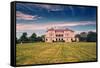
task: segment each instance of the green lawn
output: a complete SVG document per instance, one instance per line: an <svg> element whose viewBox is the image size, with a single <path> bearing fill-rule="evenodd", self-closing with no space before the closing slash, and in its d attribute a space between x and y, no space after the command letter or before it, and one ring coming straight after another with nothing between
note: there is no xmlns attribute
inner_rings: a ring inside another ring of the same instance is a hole
<svg viewBox="0 0 100 68"><path fill-rule="evenodd" d="M96 43L94 42L79 42L65 43L61 42L55 43L49 43L40 42L36 43L31 43L17 44L16 49L16 64L19 65L34 64L41 64L56 63L71 62L87 61L95 61L96 59Z"/></svg>

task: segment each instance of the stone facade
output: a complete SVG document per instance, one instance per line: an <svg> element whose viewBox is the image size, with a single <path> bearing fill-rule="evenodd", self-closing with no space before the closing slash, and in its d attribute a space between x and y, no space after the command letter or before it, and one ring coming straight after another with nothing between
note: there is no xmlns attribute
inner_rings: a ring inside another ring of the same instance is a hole
<svg viewBox="0 0 100 68"><path fill-rule="evenodd" d="M51 28L53 29L48 29L45 35L45 42L70 42L75 41L75 34L73 30L67 29L55 29Z"/></svg>

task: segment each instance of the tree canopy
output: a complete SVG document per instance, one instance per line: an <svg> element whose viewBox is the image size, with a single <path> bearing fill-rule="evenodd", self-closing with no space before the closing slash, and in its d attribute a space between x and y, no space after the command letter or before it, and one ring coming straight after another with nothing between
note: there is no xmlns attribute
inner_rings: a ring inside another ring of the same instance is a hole
<svg viewBox="0 0 100 68"><path fill-rule="evenodd" d="M20 41L23 42L27 42L28 41L27 34L25 31L20 38Z"/></svg>
<svg viewBox="0 0 100 68"><path fill-rule="evenodd" d="M78 37L80 41L84 41L87 42L85 41L90 42L96 42L96 37L97 39L96 35L97 36L96 32L89 31L88 33L84 32L79 33L81 34L76 34L75 36L77 39Z"/></svg>

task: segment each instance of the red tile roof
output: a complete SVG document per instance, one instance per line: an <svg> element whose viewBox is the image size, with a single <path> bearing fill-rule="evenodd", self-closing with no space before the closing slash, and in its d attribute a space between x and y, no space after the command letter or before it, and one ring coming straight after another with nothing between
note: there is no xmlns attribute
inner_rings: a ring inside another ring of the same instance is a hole
<svg viewBox="0 0 100 68"><path fill-rule="evenodd" d="M65 29L56 29L50 28L52 29L48 29L47 31L51 31L60 32L69 31L74 32L74 31L67 28Z"/></svg>

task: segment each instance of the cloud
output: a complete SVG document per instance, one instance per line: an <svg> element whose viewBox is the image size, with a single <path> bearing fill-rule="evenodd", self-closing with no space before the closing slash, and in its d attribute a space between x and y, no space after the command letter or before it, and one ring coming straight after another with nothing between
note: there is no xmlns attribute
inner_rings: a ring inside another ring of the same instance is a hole
<svg viewBox="0 0 100 68"><path fill-rule="evenodd" d="M39 25L31 24L17 24L17 28L16 26L17 30L37 30L46 29L46 26Z"/></svg>
<svg viewBox="0 0 100 68"><path fill-rule="evenodd" d="M17 19L28 20L38 20L36 19L40 18L40 17L36 15L32 16L34 15L25 14L19 11L17 11L16 14Z"/></svg>
<svg viewBox="0 0 100 68"><path fill-rule="evenodd" d="M59 11L63 10L63 7L58 5L52 5L40 4L35 4L35 6L46 9L46 10L51 11Z"/></svg>
<svg viewBox="0 0 100 68"><path fill-rule="evenodd" d="M88 25L95 25L97 23L91 22L87 22L89 21L85 22L87 21L83 22L66 22L68 23L64 22L66 23L58 22L59 23L56 22L43 24L17 24L17 28L18 32L20 30L46 30L52 27L56 28L55 27L57 28L64 27L66 26L67 27L76 26L80 26L85 25L83 26Z"/></svg>
<svg viewBox="0 0 100 68"><path fill-rule="evenodd" d="M74 26L87 25L95 25L96 23L95 22L87 21L81 21L79 22L51 22L53 23L48 25L51 27L59 27L70 26Z"/></svg>

